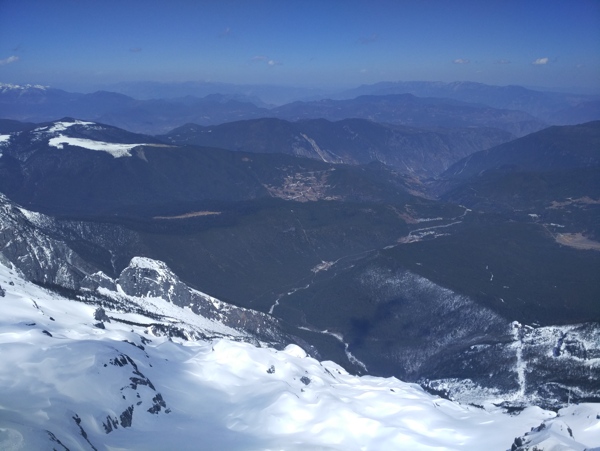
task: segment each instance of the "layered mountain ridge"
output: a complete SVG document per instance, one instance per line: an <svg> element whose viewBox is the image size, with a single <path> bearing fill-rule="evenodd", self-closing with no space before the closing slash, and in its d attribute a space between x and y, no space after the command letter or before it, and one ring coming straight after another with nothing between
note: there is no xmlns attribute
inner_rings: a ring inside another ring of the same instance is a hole
<svg viewBox="0 0 600 451"><path fill-rule="evenodd" d="M280 108L288 114L340 115L340 121L255 119L214 126L188 125L161 137L137 134L77 116L40 124L0 120L0 258L4 268L0 291L17 314L4 325L18 336L36 333L57 360L61 354L51 340L66 340L80 352L104 357L106 345L118 350L84 372L92 380L110 364L125 371L111 380L118 392L97 383L110 393L99 409L84 408L71 398L59 401L74 406L67 422L37 426L20 413L9 437L13 444L26 437L74 447L122 446L128 427L140 444L142 432L183 421L177 412L193 412L198 404L185 402L162 372L172 360L177 380L189 380L189 359L207 364L206 355L235 356L250 379L268 385L268 378L291 366L292 358L309 359L305 355L332 360L342 367L306 360L273 386L289 388L263 392L278 400L256 410L241 388L239 416L212 422L234 450L254 440L237 432L250 429L257 442L289 446L290 431L286 425L283 441L258 433L284 405L307 414L305 426L314 432L313 419L323 417L302 403L330 396L335 377L344 373L399 377L465 406L484 406L494 425L503 425L506 411L516 409L537 429L530 432L502 427L504 450L515 436L513 449L556 444L582 449L594 442L558 433L570 421L530 409L530 405L589 416L597 404L571 408L570 403L597 403L600 350L598 207L600 203L597 122L548 128L513 141L509 132L481 127L453 129L407 127L346 118L360 102L363 116L400 117L398 100L428 105L421 118L447 111L477 111L496 117L487 107L393 95L341 101L305 102ZM357 436L349 446L392 446L414 439L414 449L442 446L459 450L455 436L440 435L437 422L431 422L431 433L399 434L402 426L386 417L376 424L396 431L387 438ZM453 412L457 405L410 390L410 395ZM241 343L278 348L281 359L267 365L267 354ZM331 446L330 436L317 434L311 443L302 435L298 446ZM486 442L469 428L464 446L479 447ZM515 134L526 123L512 114L503 116ZM244 377L228 366L221 374L235 382ZM380 385L391 395L405 389L394 383ZM70 319L61 313L71 302L78 306ZM124 348L101 339L123 337ZM54 294L31 286L25 279L54 290ZM597 427L593 421L576 421L583 429ZM344 384L360 383L358 378L344 376ZM26 354L36 363L41 357L30 349ZM232 386L224 381L220 388L229 394ZM436 119L458 123L444 113ZM376 409L390 400L377 397ZM260 420L249 420L247 406ZM362 410L356 422L369 421ZM225 106L230 99L211 99ZM84 337L98 336L96 345ZM337 436L350 437L343 427ZM44 321L30 318L41 313Z"/></svg>
<svg viewBox="0 0 600 451"><path fill-rule="evenodd" d="M512 134L497 129L476 127L460 129L421 129L378 123L363 119L348 119L332 122L323 119L292 122L273 118L233 122L213 127L188 124L178 128L161 137L166 143L182 145L197 145L223 148L236 151L268 153L283 153L336 163L363 164L378 161L404 174L429 177L437 175L449 167L451 163L473 153L511 140Z"/></svg>
<svg viewBox="0 0 600 451"><path fill-rule="evenodd" d="M300 342L358 372L400 376L464 400L489 396L519 407L528 402L549 406L562 405L571 390L574 400L596 399L587 377L596 360L593 336L598 333L593 300L598 289L592 276L598 264L598 254L562 248L526 215L514 224L466 208L411 195L411 182L380 166L347 166L285 156L157 144L143 136L123 134L99 124L66 119L8 135L3 144L4 192L25 200L28 209L42 201L45 213L63 215L56 219L14 207L6 207L5 255L22 265L34 281L77 289L109 290L137 297L153 293L210 318L222 318L218 312L200 307L193 292L178 280L246 309L254 309L284 320L268 327L270 317L253 320L254 328L268 334L263 339ZM101 211L107 199L91 177L77 178L77 174L96 174L97 180L105 179L110 172L110 183L115 192L111 214ZM141 257L168 262L175 274L164 277L165 272L130 265ZM555 385L549 375L560 374L569 359L571 383ZM77 190L49 189L45 182L69 180ZM527 287L530 280L553 278L555 287ZM521 237L519 246L506 255L505 236ZM575 279L579 281L577 300L564 309ZM230 180L233 175L236 183L211 192L214 180ZM192 179L203 197L189 197ZM170 182L158 188L150 173ZM506 271L507 265L522 265L523 273ZM516 357L527 353L529 362L543 361L541 368ZM553 267L546 262L546 255L560 256ZM31 235L14 241L21 228ZM560 340L575 344L562 352ZM170 169L163 158L180 161ZM49 247L46 260L35 257ZM231 314L233 324L246 314ZM179 163L186 161L188 178ZM172 186L186 187L187 192L173 190ZM256 195L243 182L254 184ZM115 288L122 277L129 281ZM280 331L268 336L269 327ZM450 261L453 271L443 269Z"/></svg>
<svg viewBox="0 0 600 451"><path fill-rule="evenodd" d="M89 94L72 93L47 87L0 85L0 117L33 122L42 122L68 116L106 123L140 133L161 134L187 123L206 126L241 120L275 117L290 120L322 118L335 121L350 118L360 118L415 127L481 127L496 128L521 136L542 129L548 124L571 124L576 113L581 121L599 120L600 116L597 106L598 97L540 92L518 87L502 87L467 83L447 84L425 83L396 83L389 90L375 86L358 88L349 100L349 93L310 100L296 101L270 108L254 98L243 95L244 91L221 94L201 92L202 97L182 96L174 91L170 94L157 86L154 99L142 94L145 101L114 92L100 91Z"/></svg>

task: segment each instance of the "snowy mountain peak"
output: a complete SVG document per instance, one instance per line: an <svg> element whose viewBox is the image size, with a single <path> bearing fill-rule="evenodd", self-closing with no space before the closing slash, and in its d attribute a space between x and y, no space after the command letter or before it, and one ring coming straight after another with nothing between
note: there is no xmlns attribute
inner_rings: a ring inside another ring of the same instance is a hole
<svg viewBox="0 0 600 451"><path fill-rule="evenodd" d="M114 281L101 272L88 277L84 282L91 289L122 303L137 306L143 310L167 318L178 324L188 323L197 325L196 332L211 336L218 335L234 336L255 342L260 341L274 343L291 342L291 338L284 335L278 320L266 314L259 312L230 305L197 290L191 288L178 278L164 262L144 257L134 257L128 266L122 270L118 278Z"/></svg>
<svg viewBox="0 0 600 451"><path fill-rule="evenodd" d="M41 90L45 90L49 88L49 86L45 86L37 84L34 85L30 84L22 85L14 84L10 84L0 83L0 94L9 91L23 91L33 89Z"/></svg>
<svg viewBox="0 0 600 451"><path fill-rule="evenodd" d="M165 263L144 257L134 257L128 266L121 273L117 281L120 288L124 293L134 296L157 297L165 295L165 298L170 302L182 305L188 305L191 295L190 291L168 267Z"/></svg>
<svg viewBox="0 0 600 451"><path fill-rule="evenodd" d="M155 260L145 257L141 257L133 257L129 265L130 268L135 268L146 269L162 273L167 273L173 274L165 263L161 261Z"/></svg>

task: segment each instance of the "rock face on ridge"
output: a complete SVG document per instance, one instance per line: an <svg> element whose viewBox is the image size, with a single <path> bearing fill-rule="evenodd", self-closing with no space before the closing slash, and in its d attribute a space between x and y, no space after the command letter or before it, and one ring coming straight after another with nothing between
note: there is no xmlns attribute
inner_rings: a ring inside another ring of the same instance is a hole
<svg viewBox="0 0 600 451"><path fill-rule="evenodd" d="M191 313L191 321L200 324L195 330L203 330L201 321L208 321L208 330L226 330L220 335L227 335L227 329L235 332L241 339L257 342L262 341L277 345L296 341L284 333L279 321L267 314L230 305L189 287L183 282L162 262L143 257L134 257L117 278L113 278L74 250L71 245L76 242L85 249L96 248L95 252L107 254L105 265L117 275L115 261L110 261L118 246L127 246L136 241L136 234L119 228L98 224L74 221L57 221L52 217L22 209L0 193L0 260L9 266L17 269L29 280L39 284L78 291L93 297L106 295L120 297L116 303L120 310L129 311L135 310L141 313L154 312L156 317L171 318L165 314L156 314L154 306L143 302L143 298L153 298L158 303L170 303L178 308L169 315L176 317L181 311ZM102 300L91 300L93 304ZM182 319L168 319L177 322Z"/></svg>
<svg viewBox="0 0 600 451"><path fill-rule="evenodd" d="M58 285L68 288L77 288L80 282L86 275L95 271L94 267L84 260L61 240L50 236L42 231L40 227L51 228L55 225L53 219L40 214L21 209L7 199L4 195L0 194L0 257L8 260L32 281L39 283Z"/></svg>
<svg viewBox="0 0 600 451"><path fill-rule="evenodd" d="M88 276L102 270L116 276L117 253L131 253L137 245L138 239L135 233L118 226L84 221L59 221L50 216L27 210L19 206L0 193L0 259L8 260L15 266L30 280L36 283L54 285L76 290L81 287L81 282Z"/></svg>
<svg viewBox="0 0 600 451"><path fill-rule="evenodd" d="M134 257L131 261L130 265L123 270L116 282L121 287L125 294L132 296L145 297L160 297L172 303L182 306L188 305L192 300L192 293L190 289L180 281L178 277L171 271L165 263L147 258L143 257Z"/></svg>
<svg viewBox="0 0 600 451"><path fill-rule="evenodd" d="M117 291L131 297L142 298L160 298L177 306L190 309L194 313L210 320L215 321L233 329L249 333L260 340L275 342L290 341L284 339L279 321L273 317L264 313L231 305L189 287L172 272L164 262L159 261L144 257L134 257L129 264L114 282ZM98 287L102 282L106 287L108 278L95 275L87 280L97 280Z"/></svg>

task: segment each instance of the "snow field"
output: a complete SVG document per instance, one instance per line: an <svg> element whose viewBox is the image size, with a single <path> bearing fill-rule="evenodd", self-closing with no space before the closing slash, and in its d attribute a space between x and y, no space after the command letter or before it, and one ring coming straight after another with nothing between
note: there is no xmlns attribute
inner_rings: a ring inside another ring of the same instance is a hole
<svg viewBox="0 0 600 451"><path fill-rule="evenodd" d="M129 144L109 143L87 139L70 137L63 135L59 135L49 140L49 145L62 150L64 144L85 148L91 150L107 152L115 158L127 157L131 157L130 150L144 144Z"/></svg>
<svg viewBox="0 0 600 451"><path fill-rule="evenodd" d="M94 306L63 298L23 280L16 270L0 265L0 285L6 294L0 298L0 449L63 449L50 439L54 437L71 450L90 449L89 443L99 450L143 449L148 450L178 449L277 450L470 450L503 451L509 449L513 439L548 420L547 437L536 435L535 439L569 443L559 422L569 425L579 446L600 446L599 406L593 404L564 408L557 419L555 413L531 407L513 417L492 406L486 410L462 405L429 395L418 386L390 378L352 376L335 363L316 361L294 344L281 351L223 338L206 341L184 341L149 335L145 327L110 321L103 330L94 326ZM190 312L154 297L146 308L159 309L181 323L185 322ZM121 425L106 433L107 417L122 422L122 414L132 407L131 426ZM150 413L159 392L165 403L157 413Z"/></svg>

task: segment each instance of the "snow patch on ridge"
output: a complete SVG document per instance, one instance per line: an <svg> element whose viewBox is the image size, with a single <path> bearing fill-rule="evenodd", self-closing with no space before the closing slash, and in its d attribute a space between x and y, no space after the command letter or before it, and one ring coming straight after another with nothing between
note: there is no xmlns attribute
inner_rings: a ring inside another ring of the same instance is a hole
<svg viewBox="0 0 600 451"><path fill-rule="evenodd" d="M526 363L523 358L522 325L516 321L512 323L514 341L516 349L516 359L515 370L517 374L519 389L517 395L519 399L524 399L526 391Z"/></svg>
<svg viewBox="0 0 600 451"><path fill-rule="evenodd" d="M0 135L0 158L1 158L3 154L1 150L2 148L3 147L8 145L12 135Z"/></svg>
<svg viewBox="0 0 600 451"><path fill-rule="evenodd" d="M68 122L62 121L56 122L51 126L46 129L46 127L42 127L34 130L35 131L44 131L48 133L54 133L67 130L70 127L74 125L97 125L93 122L91 122L76 120Z"/></svg>
<svg viewBox="0 0 600 451"><path fill-rule="evenodd" d="M0 83L0 92L5 92L13 90L19 90L23 91L29 89L34 89L45 90L49 88L49 86L45 86L37 84L34 85L30 84L23 85Z"/></svg>
<svg viewBox="0 0 600 451"><path fill-rule="evenodd" d="M31 211L21 207L17 207L17 208L29 222L38 227L42 228L47 226L53 223L53 220L47 216L38 212Z"/></svg>
<svg viewBox="0 0 600 451"><path fill-rule="evenodd" d="M48 145L62 150L65 145L75 146L91 150L105 152L111 154L114 158L131 157L130 150L138 146L149 145L151 144L140 143L130 144L104 142L91 139L68 136L64 134L70 128L76 125L84 126L88 129L94 129L101 130L104 128L94 122L76 120L66 120L54 122L50 125L39 127L33 130L34 139L39 141L48 136L52 136L49 140Z"/></svg>
<svg viewBox="0 0 600 451"><path fill-rule="evenodd" d="M49 145L63 150L64 144L85 148L91 150L107 152L115 158L130 157L130 150L136 147L144 145L143 143L135 144L128 144L110 143L104 142L81 138L76 138L60 135L49 140Z"/></svg>
<svg viewBox="0 0 600 451"><path fill-rule="evenodd" d="M168 271L170 274L170 270L164 262L152 259L145 257L136 256L131 259L129 266L134 267L156 271L160 273L166 274Z"/></svg>

